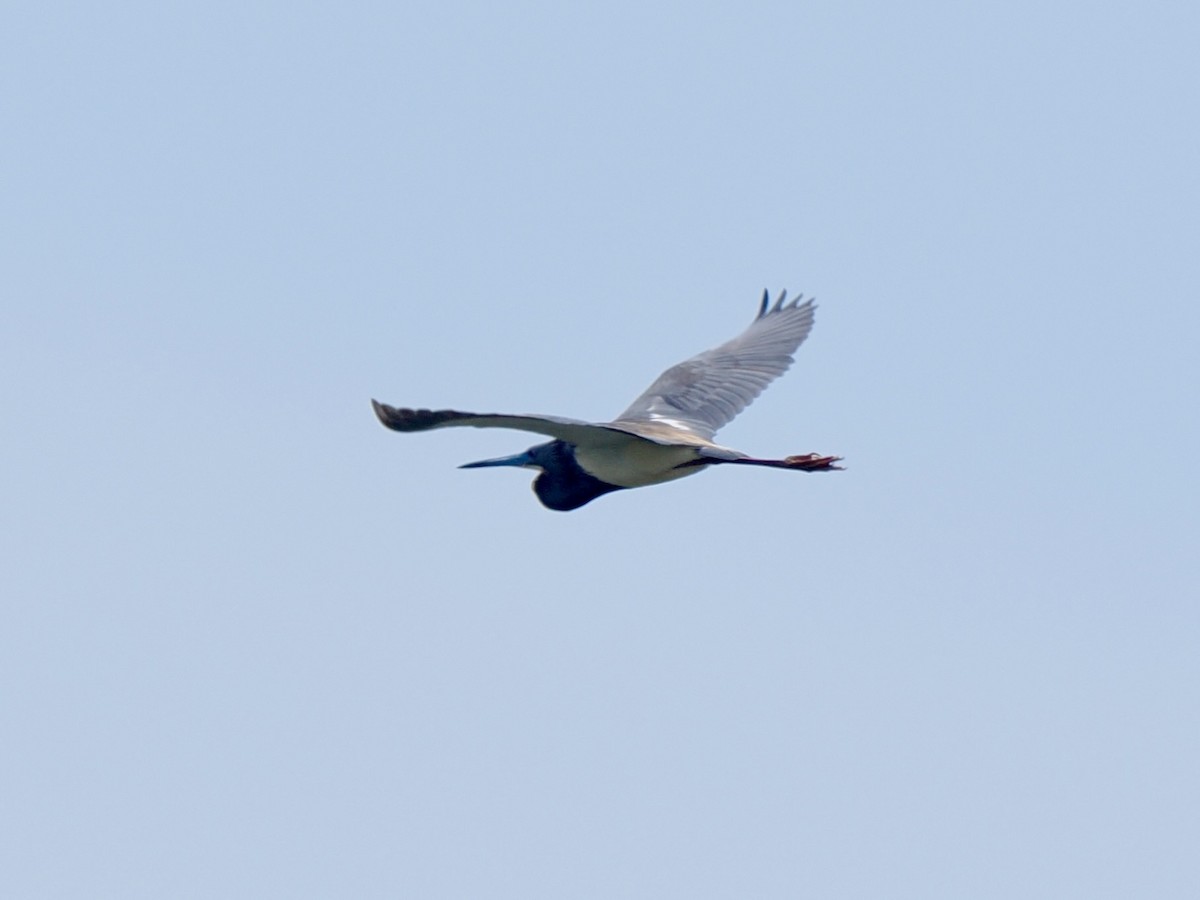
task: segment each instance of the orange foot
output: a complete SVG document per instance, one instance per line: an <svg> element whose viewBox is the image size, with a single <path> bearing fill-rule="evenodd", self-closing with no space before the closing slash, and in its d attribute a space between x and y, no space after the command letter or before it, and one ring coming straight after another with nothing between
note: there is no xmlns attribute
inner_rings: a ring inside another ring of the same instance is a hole
<svg viewBox="0 0 1200 900"><path fill-rule="evenodd" d="M805 455L796 455L787 457L783 461L786 467L808 471L825 471L844 470L842 466L836 465L842 458L834 456L822 456L816 453L812 453Z"/></svg>

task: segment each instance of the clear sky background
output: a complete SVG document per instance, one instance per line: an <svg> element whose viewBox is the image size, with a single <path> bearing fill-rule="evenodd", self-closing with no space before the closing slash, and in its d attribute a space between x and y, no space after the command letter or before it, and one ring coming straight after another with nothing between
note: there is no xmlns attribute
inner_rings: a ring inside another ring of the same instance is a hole
<svg viewBox="0 0 1200 900"><path fill-rule="evenodd" d="M16 898L1192 898L1200 896L1200 478L1200 301L1200 10L1194 3L12 3L0 39L3 462L0 513L0 896ZM752 454L840 453L850 468L828 476L735 468L607 497L568 515L542 509L521 470L457 471L458 463L526 449L533 435L465 430L399 436L376 423L368 402L612 418L666 366L735 335L752 319L763 287L817 295L817 324L794 367L719 438Z"/></svg>

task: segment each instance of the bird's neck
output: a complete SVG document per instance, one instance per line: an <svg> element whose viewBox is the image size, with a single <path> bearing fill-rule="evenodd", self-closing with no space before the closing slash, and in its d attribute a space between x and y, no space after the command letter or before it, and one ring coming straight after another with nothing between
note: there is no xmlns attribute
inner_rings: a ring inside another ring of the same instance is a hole
<svg viewBox="0 0 1200 900"><path fill-rule="evenodd" d="M541 502L550 509L561 511L569 511L580 507L603 494L622 489L618 486L607 483L586 472L576 461L572 446L562 441L555 441L548 447L542 473L534 482L534 489Z"/></svg>

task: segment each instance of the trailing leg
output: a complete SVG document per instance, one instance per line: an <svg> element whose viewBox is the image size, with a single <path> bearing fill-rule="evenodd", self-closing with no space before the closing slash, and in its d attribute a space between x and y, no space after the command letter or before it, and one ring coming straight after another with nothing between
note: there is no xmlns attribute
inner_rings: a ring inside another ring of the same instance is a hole
<svg viewBox="0 0 1200 900"><path fill-rule="evenodd" d="M825 456L815 453L801 455L793 455L780 460L748 458L721 458L713 456L703 456L699 459L683 465L736 464L778 468L805 471L837 471L845 468L837 464L843 458L835 456Z"/></svg>

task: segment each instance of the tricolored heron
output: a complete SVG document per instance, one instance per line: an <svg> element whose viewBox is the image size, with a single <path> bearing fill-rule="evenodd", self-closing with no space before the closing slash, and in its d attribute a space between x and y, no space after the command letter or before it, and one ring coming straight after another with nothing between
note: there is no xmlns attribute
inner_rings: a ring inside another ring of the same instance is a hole
<svg viewBox="0 0 1200 900"><path fill-rule="evenodd" d="M811 472L837 470L840 457L809 454L762 460L712 442L715 433L748 406L772 380L783 374L793 362L792 355L809 334L814 320L814 302L788 301L784 290L772 306L765 290L760 309L753 323L740 336L668 369L612 423L592 423L559 417L398 408L372 401L377 416L386 427L403 433L458 426L514 429L548 436L554 439L515 455L465 464L459 468L515 466L541 470L532 487L541 502L550 509L564 511L575 509L608 492L665 482L696 473L714 464L754 465Z"/></svg>

